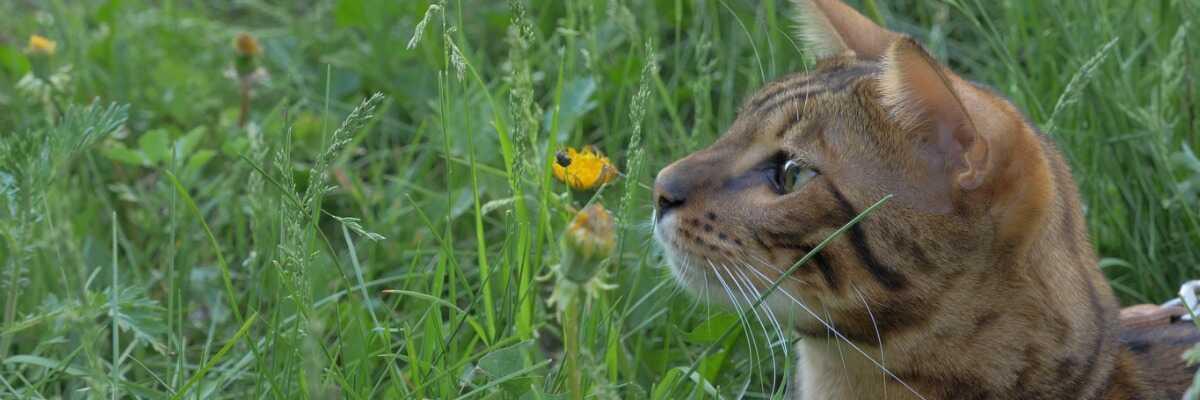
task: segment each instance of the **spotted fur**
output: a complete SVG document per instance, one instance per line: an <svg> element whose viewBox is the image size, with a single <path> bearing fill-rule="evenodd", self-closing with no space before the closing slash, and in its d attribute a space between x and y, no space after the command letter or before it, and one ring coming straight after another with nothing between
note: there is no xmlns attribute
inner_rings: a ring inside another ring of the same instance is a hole
<svg viewBox="0 0 1200 400"><path fill-rule="evenodd" d="M814 69L772 82L745 101L736 121L717 142L662 169L656 180L657 221L655 235L667 252L677 279L698 293L720 293L713 282L746 284L762 292L779 280L779 290L765 298L768 312L792 325L803 337L795 397L812 399L1178 399L1193 372L1178 358L1184 348L1199 339L1194 328L1174 326L1172 332L1122 330L1117 321L1118 303L1100 270L1087 234L1075 183L1061 153L1001 95L958 76L932 59L916 41L881 28L837 0L796 1L803 11L804 39L823 56ZM786 193L775 185L782 164L792 159L820 172L804 185ZM784 272L866 208L889 194L893 198L785 277ZM735 296L712 299L745 304Z"/></svg>

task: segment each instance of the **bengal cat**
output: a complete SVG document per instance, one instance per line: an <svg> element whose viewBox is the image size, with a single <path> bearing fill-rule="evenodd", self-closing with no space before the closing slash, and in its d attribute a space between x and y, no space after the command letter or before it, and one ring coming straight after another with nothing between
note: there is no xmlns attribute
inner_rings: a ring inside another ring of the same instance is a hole
<svg viewBox="0 0 1200 400"><path fill-rule="evenodd" d="M664 168L657 177L655 237L665 249L675 278L696 293L727 293L712 299L744 306L778 280L781 286L763 302L772 322L785 320L803 337L797 349L801 355L793 393L803 399L1179 399L1192 374L1178 355L1197 339L1196 331L1181 324L1155 330L1122 330L1117 321L1118 302L1101 271L1087 235L1076 186L1061 153L1002 95L962 78L940 65L915 40L880 27L837 0L796 0L802 11L803 39L821 58L814 69L776 80L745 101L734 123L717 142ZM888 194L894 196L785 278L779 277L827 236Z"/></svg>

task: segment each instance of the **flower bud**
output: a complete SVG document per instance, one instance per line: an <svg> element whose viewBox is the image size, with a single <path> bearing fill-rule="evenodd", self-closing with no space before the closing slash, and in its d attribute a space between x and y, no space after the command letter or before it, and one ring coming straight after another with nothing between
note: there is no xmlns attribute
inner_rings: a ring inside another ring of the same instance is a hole
<svg viewBox="0 0 1200 400"><path fill-rule="evenodd" d="M235 57L235 69L238 76L243 77L251 75L254 71L256 66L255 63L257 56L261 54L261 48L258 41L254 37L247 33L239 33L234 41Z"/></svg>
<svg viewBox="0 0 1200 400"><path fill-rule="evenodd" d="M594 277L605 259L612 253L615 246L615 225L611 215L601 204L597 203L589 206L577 213L565 231L561 242L562 254L562 276L577 284L585 284Z"/></svg>
<svg viewBox="0 0 1200 400"><path fill-rule="evenodd" d="M39 56L51 56L55 54L57 46L56 42L45 37L36 34L30 36L26 50L27 54Z"/></svg>
<svg viewBox="0 0 1200 400"><path fill-rule="evenodd" d="M44 97L52 87L47 84L53 73L51 65L51 58L56 52L58 43L43 36L34 34L30 36L28 43L24 51L29 56L30 68L30 73L34 79L25 86L44 86L41 88L30 88L36 90L28 90L26 91L39 93L36 97Z"/></svg>

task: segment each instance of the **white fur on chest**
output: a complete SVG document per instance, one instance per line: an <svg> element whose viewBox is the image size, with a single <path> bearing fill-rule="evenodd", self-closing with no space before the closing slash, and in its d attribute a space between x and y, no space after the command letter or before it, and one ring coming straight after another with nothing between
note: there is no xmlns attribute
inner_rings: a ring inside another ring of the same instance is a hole
<svg viewBox="0 0 1200 400"><path fill-rule="evenodd" d="M833 341L803 340L797 346L796 352L799 358L797 365L798 372L791 391L791 398L797 400L840 400L883 399L896 400L919 399L906 388L897 384L891 379L877 366L855 350L844 344L838 345ZM874 357L878 357L878 349L862 349Z"/></svg>

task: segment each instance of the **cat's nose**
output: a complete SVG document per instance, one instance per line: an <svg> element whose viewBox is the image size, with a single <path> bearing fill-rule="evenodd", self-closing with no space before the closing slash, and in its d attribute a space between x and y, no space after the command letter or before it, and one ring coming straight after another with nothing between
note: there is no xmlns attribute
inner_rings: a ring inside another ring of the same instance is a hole
<svg viewBox="0 0 1200 400"><path fill-rule="evenodd" d="M657 212L660 217L665 216L668 212L685 204L690 191L690 184L679 173L674 173L675 165L671 165L661 171L656 178L655 182L654 191L655 205Z"/></svg>

